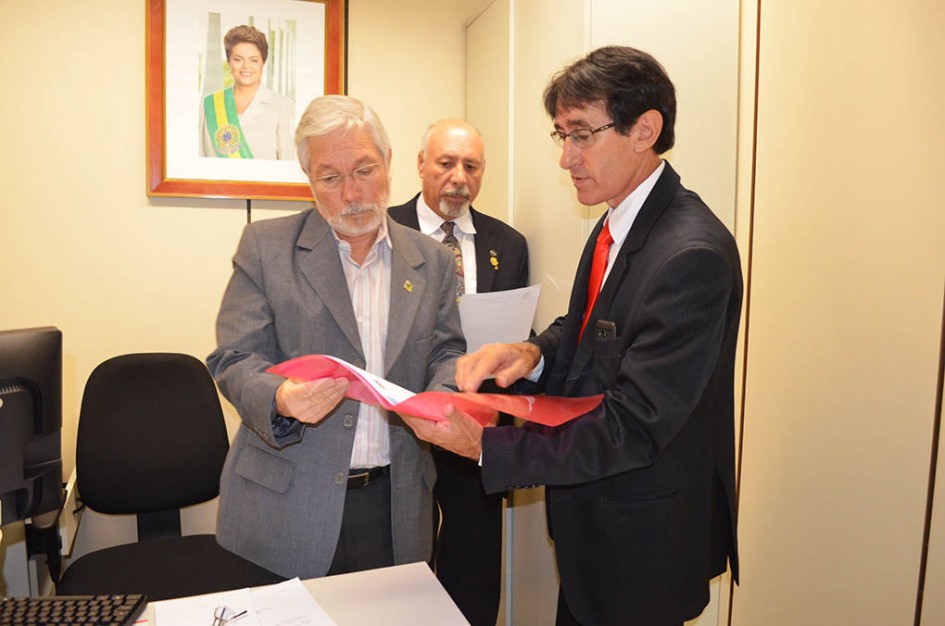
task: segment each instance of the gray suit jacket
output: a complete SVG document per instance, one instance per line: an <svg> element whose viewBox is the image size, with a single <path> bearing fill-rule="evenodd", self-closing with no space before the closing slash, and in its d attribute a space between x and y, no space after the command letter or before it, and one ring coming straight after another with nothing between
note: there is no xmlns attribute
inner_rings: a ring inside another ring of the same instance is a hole
<svg viewBox="0 0 945 626"><path fill-rule="evenodd" d="M270 365L305 354L330 354L362 367L365 361L335 238L326 222L315 210L309 210L296 215L253 223L246 228L233 261L234 272L224 295L217 324L218 347L208 358L208 365L226 398L235 406L242 420L222 473L217 539L227 549L284 576L317 577L327 573L337 544L346 491L346 481L360 403L346 399L333 414L315 426L306 426L289 419L290 429L274 433L275 391L284 379L264 372ZM385 351L386 379L411 390L442 389L454 382L455 358L466 350L455 300L453 258L449 250L426 236L388 220L392 249L390 320ZM428 445L420 442L395 414L390 415L393 547L396 564L430 559L432 530L431 492L436 476Z"/></svg>

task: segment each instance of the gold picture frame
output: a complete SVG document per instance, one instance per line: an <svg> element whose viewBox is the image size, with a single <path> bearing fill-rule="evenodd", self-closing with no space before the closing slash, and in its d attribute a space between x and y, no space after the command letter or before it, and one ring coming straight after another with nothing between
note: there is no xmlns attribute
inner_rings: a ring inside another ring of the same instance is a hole
<svg viewBox="0 0 945 626"><path fill-rule="evenodd" d="M293 200L312 200L310 189L293 154L284 149L277 159L220 159L202 154L202 102L208 92L221 88L219 77L227 72L222 53L222 36L216 37L230 25L242 23L261 24L259 30L270 34L269 74L278 79L283 90L294 94L295 122L307 102L319 95L344 93L346 48L345 34L346 0L247 0L234 6L222 0L146 0L146 117L147 195L154 196Z"/></svg>

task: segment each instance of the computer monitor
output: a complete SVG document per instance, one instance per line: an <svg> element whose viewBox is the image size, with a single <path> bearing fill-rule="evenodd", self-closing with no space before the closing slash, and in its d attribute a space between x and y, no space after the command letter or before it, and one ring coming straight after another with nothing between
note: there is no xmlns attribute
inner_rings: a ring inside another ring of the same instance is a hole
<svg viewBox="0 0 945 626"><path fill-rule="evenodd" d="M62 490L61 430L62 332L52 327L0 331L0 504L0 526L56 510L62 505Z"/></svg>

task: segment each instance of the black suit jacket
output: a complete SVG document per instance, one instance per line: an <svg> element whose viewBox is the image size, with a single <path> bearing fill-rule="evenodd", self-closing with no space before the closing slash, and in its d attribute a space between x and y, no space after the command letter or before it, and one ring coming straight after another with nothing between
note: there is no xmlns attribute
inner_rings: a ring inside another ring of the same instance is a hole
<svg viewBox="0 0 945 626"><path fill-rule="evenodd" d="M650 624L690 619L700 613L709 600L708 580L725 571L727 557L737 581L736 516L734 460L734 361L742 293L740 262L733 237L696 194L681 186L679 177L667 163L620 249L578 345L593 248L604 219L598 223L584 251L573 286L568 312L534 340L546 359L541 384L549 394L576 397L604 393L604 403L593 412L556 429L534 425L488 429L483 434L483 474L487 492L536 483L547 485L546 504L564 594L571 612L585 626ZM601 318L616 323L616 338L595 337L595 322Z"/></svg>
<svg viewBox="0 0 945 626"><path fill-rule="evenodd" d="M470 212L476 231L474 238L476 253L477 283L476 291L482 293L514 289L528 286L528 275L529 269L527 244L524 236L506 223L470 208ZM388 213L396 222L419 231L419 222L416 211L416 203L419 193L407 203L389 208Z"/></svg>

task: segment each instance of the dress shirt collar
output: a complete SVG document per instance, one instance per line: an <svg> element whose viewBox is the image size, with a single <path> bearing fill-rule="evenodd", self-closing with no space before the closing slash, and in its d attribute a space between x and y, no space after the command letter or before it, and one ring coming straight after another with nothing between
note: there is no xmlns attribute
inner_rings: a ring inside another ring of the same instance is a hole
<svg viewBox="0 0 945 626"><path fill-rule="evenodd" d="M372 251L376 251L380 244L385 243L389 249L393 249L392 241L390 237L387 223L386 210L381 221L376 238L372 246ZM332 234L336 241L340 250L350 257L351 247L350 243L340 238L334 229L330 229Z"/></svg>
<svg viewBox="0 0 945 626"><path fill-rule="evenodd" d="M474 235L476 232L470 212L466 211L463 215L451 220L445 220L433 211L426 203L421 192L417 199L416 207L420 231L429 236L439 235L441 239L443 235L441 226L444 221L453 221L456 225L454 232L459 240L459 235Z"/></svg>
<svg viewBox="0 0 945 626"><path fill-rule="evenodd" d="M661 160L655 171L639 185L615 208L608 207L608 220L610 231L614 241L611 250L615 251L619 249L629 232L642 206L665 168L665 161Z"/></svg>

